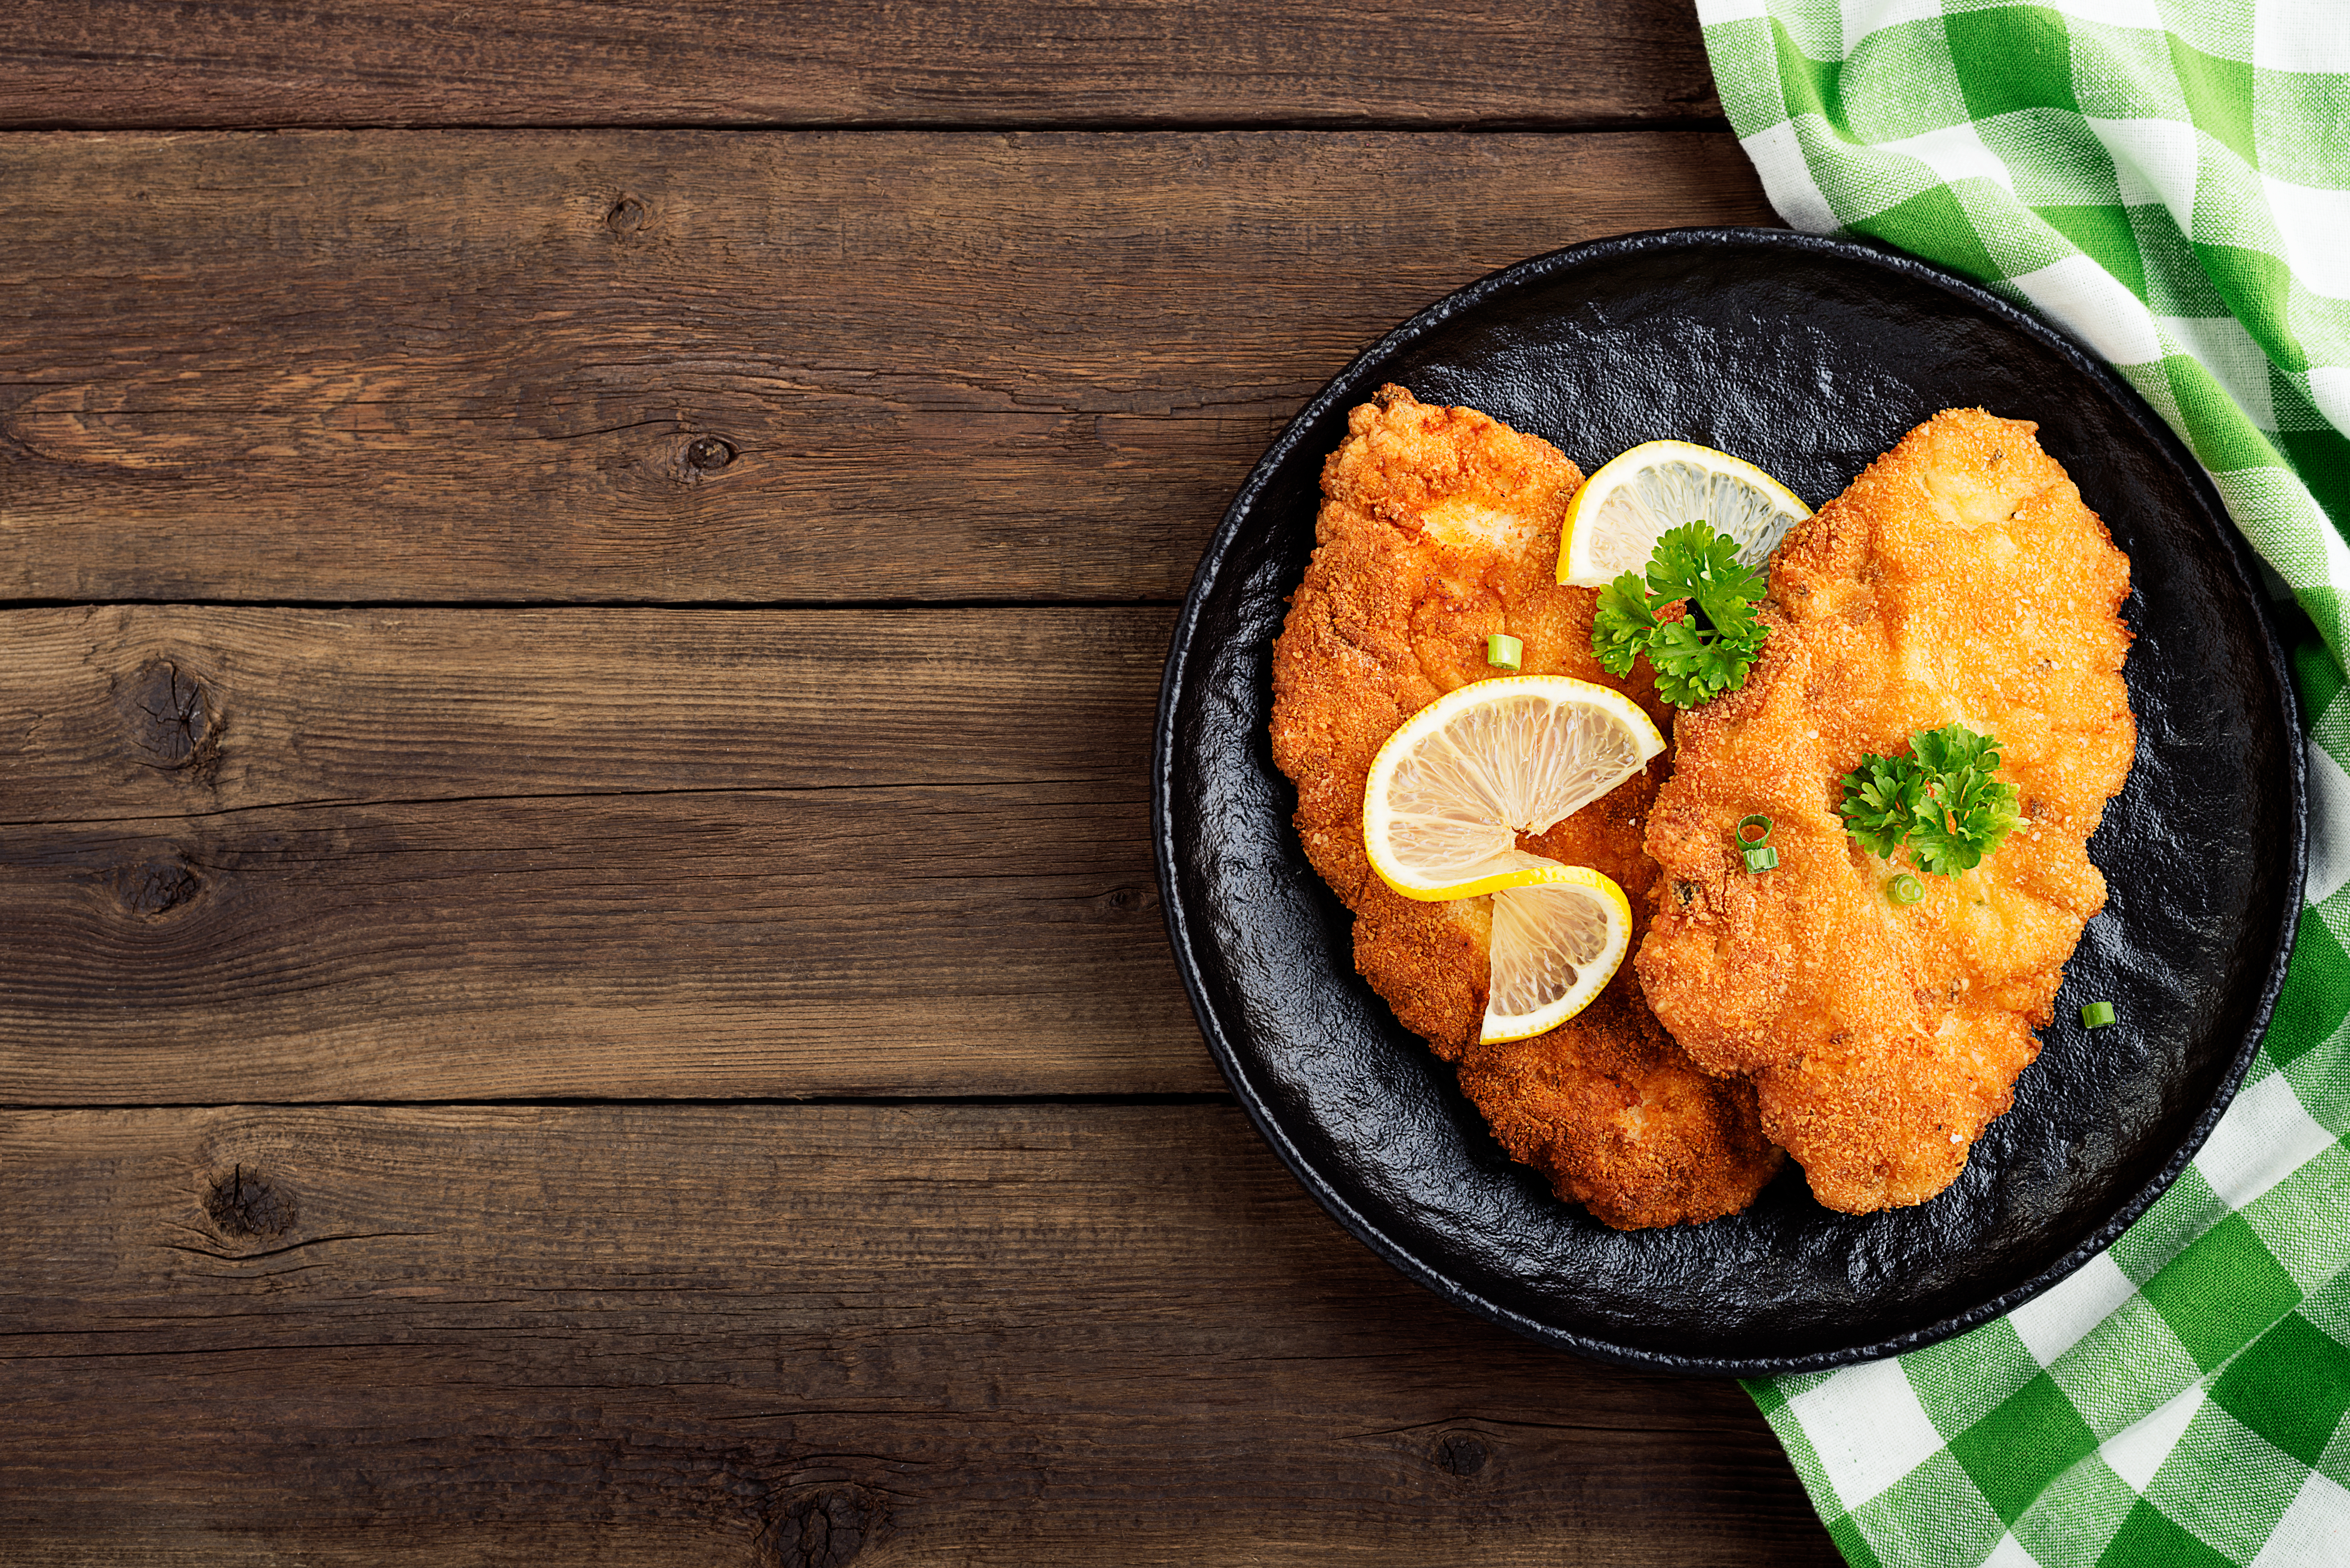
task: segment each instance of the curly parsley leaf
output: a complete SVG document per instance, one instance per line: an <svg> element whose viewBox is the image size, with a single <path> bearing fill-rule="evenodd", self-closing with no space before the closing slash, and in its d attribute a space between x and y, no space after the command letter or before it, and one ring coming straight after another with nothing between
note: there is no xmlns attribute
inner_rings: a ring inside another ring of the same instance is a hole
<svg viewBox="0 0 2350 1568"><path fill-rule="evenodd" d="M1766 582L1763 573L1739 565L1737 543L1700 520L1670 530L1659 537L1648 568L1647 586L1661 601L1691 600L1702 619L1727 635L1756 624L1751 607L1764 596Z"/></svg>
<svg viewBox="0 0 2350 1568"><path fill-rule="evenodd" d="M1593 651L1604 669L1619 676L1629 675L1638 654L1646 650L1658 625L1646 596L1641 577L1628 571L1600 589L1595 617L1592 641Z"/></svg>
<svg viewBox="0 0 2350 1568"><path fill-rule="evenodd" d="M1912 736L1913 753L1938 775L1932 787L1937 808L1913 835L1911 854L1921 869L1946 876L1974 868L1985 855L1996 849L2020 823L2017 788L1994 777L2002 757L1997 741L1954 725Z"/></svg>
<svg viewBox="0 0 2350 1568"><path fill-rule="evenodd" d="M1853 836L1873 854L1888 857L1905 843L1918 869L1947 877L1975 868L1985 856L1996 850L2020 821L2016 787L1995 777L2002 756L1997 740L1955 724L1911 735L1909 754L1890 758L1869 753L1844 779L1840 810Z"/></svg>
<svg viewBox="0 0 2350 1568"><path fill-rule="evenodd" d="M1938 730L1915 733L1911 738L1912 754L1933 774L1948 775L1981 771L1984 774L1996 770L2001 759L2001 745L1992 736L1981 735L1955 723Z"/></svg>
<svg viewBox="0 0 2350 1568"><path fill-rule="evenodd" d="M1864 754L1858 766L1843 779L1843 798L1839 809L1846 822L1847 831L1873 855L1889 858L1898 849L1920 815L1926 782L1919 770L1905 765L1910 759L1891 759L1874 753Z"/></svg>
<svg viewBox="0 0 2350 1568"><path fill-rule="evenodd" d="M1742 687L1754 649L1702 632L1691 617L1660 622L1647 651L1656 673L1659 692L1667 701L1683 709L1701 704L1721 691Z"/></svg>
<svg viewBox="0 0 2350 1568"><path fill-rule="evenodd" d="M1676 707L1693 707L1725 691L1741 689L1768 632L1752 609L1767 590L1765 574L1739 565L1736 543L1700 520L1670 530L1659 539L1645 575L1626 573L1600 590L1592 635L1593 652L1610 673L1628 675L1638 656L1646 653L1655 670L1659 695ZM1659 614L1676 605L1682 607L1678 616Z"/></svg>

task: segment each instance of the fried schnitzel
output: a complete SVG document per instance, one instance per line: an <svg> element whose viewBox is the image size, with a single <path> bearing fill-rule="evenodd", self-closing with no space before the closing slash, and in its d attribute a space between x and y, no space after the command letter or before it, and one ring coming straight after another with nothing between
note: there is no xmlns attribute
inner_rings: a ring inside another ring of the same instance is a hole
<svg viewBox="0 0 2350 1568"><path fill-rule="evenodd" d="M2028 423L1955 409L1916 429L1780 546L1762 614L1771 634L1745 687L1680 716L1673 771L1650 812L1646 848L1660 866L1654 916L1633 965L1657 1016L1706 1072L1752 1077L1766 1132L1801 1164L1820 1203L1849 1213L1923 1202L1955 1180L1982 1128L2011 1106L2014 1080L2036 1055L2065 963L2106 893L2085 844L2132 763L2136 733L2121 671L2130 636L2116 613L2128 589L2129 563ZM1914 732L1956 722L1998 741L2025 821L1973 871L1921 877L1923 900L1904 908L1887 897L1887 881L1908 867L1861 848L1837 814L1841 779L1866 753L1900 754ZM1775 819L1776 869L1749 875L1734 845L1734 824L1756 812Z"/></svg>
<svg viewBox="0 0 2350 1568"><path fill-rule="evenodd" d="M1426 405L1392 385L1350 412L1348 436L1326 462L1315 550L1274 650L1273 755L1299 790L1295 825L1310 860L1354 915L1357 967L1404 1023L1460 1068L1460 1081L1513 1158L1544 1171L1559 1193L1619 1230L1700 1220L1742 1210L1780 1166L1782 1156L1762 1137L1751 1085L1707 1077L1656 1023L1627 966L1586 1011L1547 1034L1490 1046L1480 1039L1488 991L1491 898L1421 903L1399 896L1372 871L1363 842L1362 802L1378 749L1404 721L1447 691L1497 673L1485 663L1486 636L1503 632L1522 639L1523 674L1566 674L1627 692L1662 725L1668 717L1645 670L1630 680L1606 674L1589 650L1595 592L1555 582L1561 519L1582 474L1553 447L1471 410ZM1614 877L1632 901L1638 942L1656 868L1641 847L1643 822L1664 767L1662 760L1521 847Z"/></svg>

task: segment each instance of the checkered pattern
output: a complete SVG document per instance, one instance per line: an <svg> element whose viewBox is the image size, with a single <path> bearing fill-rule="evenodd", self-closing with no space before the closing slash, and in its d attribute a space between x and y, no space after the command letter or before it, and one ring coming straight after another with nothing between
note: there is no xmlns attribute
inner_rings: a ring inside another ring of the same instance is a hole
<svg viewBox="0 0 2350 1568"><path fill-rule="evenodd" d="M2350 695L2342 672L2350 628L2350 0L1700 0L1700 17L1725 108L1780 213L1799 229L1871 235L1964 274L2054 318L2116 365L2195 451L2239 524L2308 616L2315 635L2294 657L2307 718L2313 805L2310 901L2276 1015L2243 1092L2188 1173L2118 1243L2058 1288L1984 1329L1894 1361L1751 1385L1845 1555L1863 1565L2345 1565L2350 1554Z"/></svg>

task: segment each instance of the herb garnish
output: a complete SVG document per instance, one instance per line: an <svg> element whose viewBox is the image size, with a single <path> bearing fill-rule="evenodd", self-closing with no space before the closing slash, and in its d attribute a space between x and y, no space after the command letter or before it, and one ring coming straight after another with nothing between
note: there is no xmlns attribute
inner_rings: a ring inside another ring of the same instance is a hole
<svg viewBox="0 0 2350 1568"><path fill-rule="evenodd" d="M1606 670L1628 676L1638 655L1646 654L1655 670L1659 695L1678 708L1700 705L1722 691L1741 689L1767 633L1752 607L1766 592L1765 576L1737 563L1738 544L1700 520L1670 530L1659 538L1645 576L1627 571L1599 591L1592 634L1592 649ZM1685 611L1677 618L1660 620L1659 613L1679 602Z"/></svg>
<svg viewBox="0 0 2350 1568"><path fill-rule="evenodd" d="M1909 754L1891 758L1869 753L1844 780L1840 809L1852 836L1873 854L1888 858L1906 843L1913 864L1920 870L1946 877L1974 868L2020 822L2015 786L1994 777L2001 760L2000 742L1954 723L1940 729L1912 733Z"/></svg>

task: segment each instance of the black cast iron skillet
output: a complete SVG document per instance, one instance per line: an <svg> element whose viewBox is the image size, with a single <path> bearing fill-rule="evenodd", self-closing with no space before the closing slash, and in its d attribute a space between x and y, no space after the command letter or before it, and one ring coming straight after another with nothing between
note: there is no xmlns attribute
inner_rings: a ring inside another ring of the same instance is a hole
<svg viewBox="0 0 2350 1568"><path fill-rule="evenodd" d="M2225 1108L2255 1048L2292 949L2303 867L2303 764L2291 689L2239 540L2205 474L2128 386L2059 332L1990 294L1919 262L1865 245L1773 230L1641 234L1580 245L1512 266L1448 297L1378 341L1305 408L1249 475L1197 572L1166 668L1156 733L1153 832L1170 939L1209 1046L1263 1135L1318 1200L1374 1251L1446 1299L1544 1342L1618 1364L1687 1374L1755 1375L1823 1368L1908 1350L1988 1321L2044 1290L2108 1243L2178 1174ZM1552 441L1587 471L1638 441L1680 437L1747 457L1819 505L1913 426L1953 405L2031 420L2132 560L2127 680L2140 735L2133 773L2090 846L2112 889L2071 962L2041 1054L1951 1189L1918 1207L1851 1218L1818 1207L1792 1166L1743 1216L1630 1234L1606 1229L1504 1157L1443 1065L1354 974L1347 916L1306 863L1289 823L1295 798L1268 753L1270 648L1311 548L1321 462L1343 436L1347 410L1390 380L1429 402L1466 404ZM2080 1003L2113 1001L2119 1024L2085 1031Z"/></svg>

